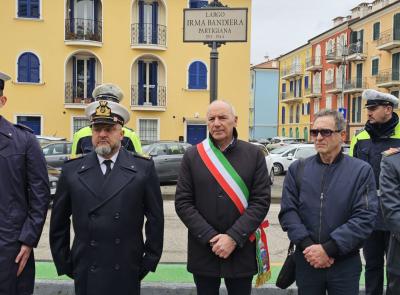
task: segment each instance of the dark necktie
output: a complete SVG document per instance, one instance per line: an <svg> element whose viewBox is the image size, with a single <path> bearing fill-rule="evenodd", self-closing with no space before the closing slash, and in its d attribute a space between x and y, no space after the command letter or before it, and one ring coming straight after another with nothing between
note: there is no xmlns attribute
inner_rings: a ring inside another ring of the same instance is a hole
<svg viewBox="0 0 400 295"><path fill-rule="evenodd" d="M114 161L110 160L104 160L103 163L104 164L106 165L106 171L104 175L105 178L107 178L110 173L112 169L111 168L111 163Z"/></svg>

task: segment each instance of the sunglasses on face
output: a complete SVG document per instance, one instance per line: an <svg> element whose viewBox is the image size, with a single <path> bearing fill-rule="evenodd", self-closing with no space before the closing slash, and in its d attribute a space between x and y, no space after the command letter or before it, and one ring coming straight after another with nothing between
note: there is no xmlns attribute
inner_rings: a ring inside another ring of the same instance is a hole
<svg viewBox="0 0 400 295"><path fill-rule="evenodd" d="M318 137L318 134L322 134L320 135L325 138L326 137L330 137L333 133L337 132L341 132L341 130L337 130L323 129L310 129L310 135L313 137Z"/></svg>

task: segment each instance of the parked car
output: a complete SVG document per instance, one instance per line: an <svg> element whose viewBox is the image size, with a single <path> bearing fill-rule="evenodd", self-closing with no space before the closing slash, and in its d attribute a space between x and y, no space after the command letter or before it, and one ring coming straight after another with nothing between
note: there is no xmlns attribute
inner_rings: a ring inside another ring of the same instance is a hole
<svg viewBox="0 0 400 295"><path fill-rule="evenodd" d="M46 160L47 164L55 168L61 168L64 162L70 158L72 143L67 141L55 141L57 142L50 143L42 146L42 150Z"/></svg>
<svg viewBox="0 0 400 295"><path fill-rule="evenodd" d="M52 206L52 204L56 191L59 178L61 173L61 169L57 169L48 165L47 164L48 175L49 179L51 200L50 201L50 206Z"/></svg>
<svg viewBox="0 0 400 295"><path fill-rule="evenodd" d="M260 147L260 148L263 152L265 156L266 163L269 175L272 183L274 182L274 174L275 176L274 170L273 159L268 150L263 144L256 142L251 142L251 143Z"/></svg>
<svg viewBox="0 0 400 295"><path fill-rule="evenodd" d="M36 137L39 142L40 146L42 146L47 145L47 144L61 141L65 141L66 139L67 138L58 137L44 136L36 135Z"/></svg>
<svg viewBox="0 0 400 295"><path fill-rule="evenodd" d="M288 169L291 163L301 158L306 158L313 155L317 153L313 144L291 144L293 145L284 146L280 148L275 149L270 152L273 162L275 175L279 175L285 173Z"/></svg>
<svg viewBox="0 0 400 295"><path fill-rule="evenodd" d="M277 148L298 142L298 139L294 138L282 137L275 137L273 138L272 138L269 144L266 145L267 149L271 151L272 150L276 148Z"/></svg>
<svg viewBox="0 0 400 295"><path fill-rule="evenodd" d="M175 182L178 180L178 176L181 162L184 154L187 148L191 146L189 143L178 142L172 141L160 141L151 144L142 146L143 152L148 155L152 156L155 164L156 171L158 175L160 183L165 184L163 183Z"/></svg>

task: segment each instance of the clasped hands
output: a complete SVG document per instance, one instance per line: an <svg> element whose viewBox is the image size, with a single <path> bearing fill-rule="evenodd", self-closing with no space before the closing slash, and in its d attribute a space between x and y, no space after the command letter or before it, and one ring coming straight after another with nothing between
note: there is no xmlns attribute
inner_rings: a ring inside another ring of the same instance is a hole
<svg viewBox="0 0 400 295"><path fill-rule="evenodd" d="M236 243L229 235L225 234L219 234L215 236L209 241L209 243L212 248L213 253L221 258L225 259L229 257L236 247Z"/></svg>
<svg viewBox="0 0 400 295"><path fill-rule="evenodd" d="M322 246L322 245L318 244L314 244L306 248L303 252L305 258L309 264L315 268L328 268L333 265L334 261L334 259L328 256Z"/></svg>

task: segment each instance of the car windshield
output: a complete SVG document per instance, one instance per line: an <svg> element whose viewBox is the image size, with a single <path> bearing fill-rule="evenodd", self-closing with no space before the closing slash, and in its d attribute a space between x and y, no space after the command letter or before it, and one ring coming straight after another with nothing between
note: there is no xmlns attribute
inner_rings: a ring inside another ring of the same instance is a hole
<svg viewBox="0 0 400 295"><path fill-rule="evenodd" d="M142 147L143 153L148 154L149 154L150 151L152 147L152 145L143 145Z"/></svg>
<svg viewBox="0 0 400 295"><path fill-rule="evenodd" d="M288 150L292 148L293 147L287 146L283 146L285 147L281 147L271 150L270 153L273 154L282 154Z"/></svg>

